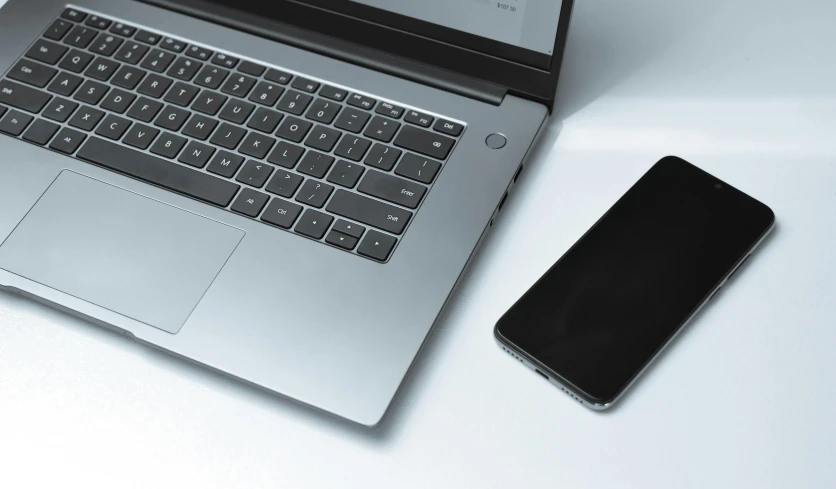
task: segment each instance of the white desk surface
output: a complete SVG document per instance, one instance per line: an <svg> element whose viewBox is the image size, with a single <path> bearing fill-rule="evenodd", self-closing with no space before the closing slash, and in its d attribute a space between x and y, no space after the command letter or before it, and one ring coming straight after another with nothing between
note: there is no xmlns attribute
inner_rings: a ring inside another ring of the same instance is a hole
<svg viewBox="0 0 836 489"><path fill-rule="evenodd" d="M831 0L643 0L577 0L554 121L488 240L380 428L369 431L266 394L143 347L84 322L10 294L0 294L0 487L83 487L354 488L518 487L523 488L836 488L836 168L836 4ZM493 343L492 326L497 319L657 158L676 153L767 203L777 214L777 229L741 271L612 412L590 412L510 358Z"/></svg>

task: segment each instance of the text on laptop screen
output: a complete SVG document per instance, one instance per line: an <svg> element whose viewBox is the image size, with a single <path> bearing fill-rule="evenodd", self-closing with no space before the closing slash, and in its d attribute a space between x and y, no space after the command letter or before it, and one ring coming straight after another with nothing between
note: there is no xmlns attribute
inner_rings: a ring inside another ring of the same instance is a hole
<svg viewBox="0 0 836 489"><path fill-rule="evenodd" d="M541 53L551 55L554 47L562 1L558 0L352 0L363 4L497 41Z"/></svg>

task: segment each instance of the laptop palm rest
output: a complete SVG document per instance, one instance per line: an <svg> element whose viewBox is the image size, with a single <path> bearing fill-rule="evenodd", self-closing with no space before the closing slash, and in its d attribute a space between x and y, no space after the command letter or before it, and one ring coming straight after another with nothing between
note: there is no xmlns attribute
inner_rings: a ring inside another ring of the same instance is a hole
<svg viewBox="0 0 836 489"><path fill-rule="evenodd" d="M0 247L0 268L33 281L170 333L178 332L246 233L241 230L70 171L63 171Z"/></svg>

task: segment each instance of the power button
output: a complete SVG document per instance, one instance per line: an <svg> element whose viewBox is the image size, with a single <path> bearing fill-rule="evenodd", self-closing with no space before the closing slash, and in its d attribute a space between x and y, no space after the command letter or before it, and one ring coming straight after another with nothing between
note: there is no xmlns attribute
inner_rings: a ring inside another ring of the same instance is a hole
<svg viewBox="0 0 836 489"><path fill-rule="evenodd" d="M506 145L507 141L506 137L503 134L495 133L490 135L486 138L485 142L488 147L492 149L501 149Z"/></svg>

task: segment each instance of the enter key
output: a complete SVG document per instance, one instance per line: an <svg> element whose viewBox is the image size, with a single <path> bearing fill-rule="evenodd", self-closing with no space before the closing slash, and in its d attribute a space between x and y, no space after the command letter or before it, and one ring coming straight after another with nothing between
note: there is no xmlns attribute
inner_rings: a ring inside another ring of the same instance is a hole
<svg viewBox="0 0 836 489"><path fill-rule="evenodd" d="M412 209L416 209L427 190L426 187L407 180L382 173L374 170L369 170L361 182L358 188L359 192L379 198L383 200L407 207Z"/></svg>

